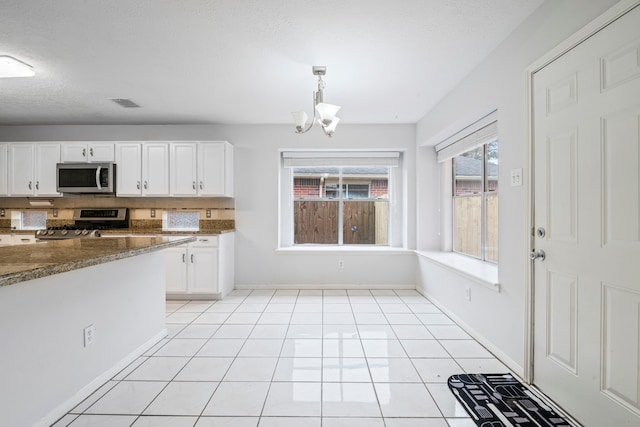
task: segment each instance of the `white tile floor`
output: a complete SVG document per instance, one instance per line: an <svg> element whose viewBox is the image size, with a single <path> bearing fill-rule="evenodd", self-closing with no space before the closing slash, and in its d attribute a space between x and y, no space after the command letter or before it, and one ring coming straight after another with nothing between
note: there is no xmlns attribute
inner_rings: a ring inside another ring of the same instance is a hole
<svg viewBox="0 0 640 427"><path fill-rule="evenodd" d="M55 426L89 426L304 427L474 427L473 423L448 389L445 381L452 374L473 371L509 372L507 368L420 294L410 290L317 290L256 290L234 292L223 301L167 301L168 336L108 382L57 422Z"/></svg>

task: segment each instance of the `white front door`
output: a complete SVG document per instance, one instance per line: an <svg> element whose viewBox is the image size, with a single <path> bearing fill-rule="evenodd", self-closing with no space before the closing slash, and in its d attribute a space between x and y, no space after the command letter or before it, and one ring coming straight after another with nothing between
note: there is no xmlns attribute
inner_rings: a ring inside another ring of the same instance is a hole
<svg viewBox="0 0 640 427"><path fill-rule="evenodd" d="M535 249L546 252L546 259L534 261L534 384L586 426L640 426L640 69L640 6L631 11L539 71L533 77L534 184L535 192L535 229L543 228L545 233L535 236Z"/></svg>

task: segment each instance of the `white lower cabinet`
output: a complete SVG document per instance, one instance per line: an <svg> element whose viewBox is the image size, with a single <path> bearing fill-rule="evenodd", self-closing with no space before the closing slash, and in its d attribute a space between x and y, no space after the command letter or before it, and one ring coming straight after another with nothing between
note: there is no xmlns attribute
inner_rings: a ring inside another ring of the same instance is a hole
<svg viewBox="0 0 640 427"><path fill-rule="evenodd" d="M17 234L0 234L0 246L6 246L15 245L26 244L43 243L37 239L36 240L35 234L29 234L19 233Z"/></svg>
<svg viewBox="0 0 640 427"><path fill-rule="evenodd" d="M12 244L12 238L11 234L0 234L0 246L8 246Z"/></svg>
<svg viewBox="0 0 640 427"><path fill-rule="evenodd" d="M35 234L29 235L31 234L13 234L12 239L12 244L14 245L25 244L31 244L38 243L38 241L35 236Z"/></svg>
<svg viewBox="0 0 640 427"><path fill-rule="evenodd" d="M233 232L219 235L198 236L197 241L177 247L166 249L166 290L168 298L224 298L233 288L233 238Z"/></svg>

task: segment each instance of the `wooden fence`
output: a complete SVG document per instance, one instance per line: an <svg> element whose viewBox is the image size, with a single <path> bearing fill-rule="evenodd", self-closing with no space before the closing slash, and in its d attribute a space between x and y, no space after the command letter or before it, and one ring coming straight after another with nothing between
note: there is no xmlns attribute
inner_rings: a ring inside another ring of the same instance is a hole
<svg viewBox="0 0 640 427"><path fill-rule="evenodd" d="M386 245L388 241L388 202L358 201L346 201L343 207L343 244L367 244ZM295 201L294 206L294 243L299 244L309 243L320 244L338 244L338 201Z"/></svg>
<svg viewBox="0 0 640 427"><path fill-rule="evenodd" d="M470 196L454 198L454 250L463 253L480 258L482 247L482 214L481 207L482 201L481 196ZM492 195L486 197L486 209L487 227L485 241L486 246L485 251L486 260L497 262L498 258L498 195Z"/></svg>

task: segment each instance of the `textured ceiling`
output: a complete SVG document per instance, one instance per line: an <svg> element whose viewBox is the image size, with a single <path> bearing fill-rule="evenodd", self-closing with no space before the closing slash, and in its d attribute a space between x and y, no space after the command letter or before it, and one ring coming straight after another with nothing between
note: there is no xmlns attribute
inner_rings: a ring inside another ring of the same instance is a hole
<svg viewBox="0 0 640 427"><path fill-rule="evenodd" d="M33 66L37 75L32 78L0 79L0 124L128 124L179 123L267 124L292 123L290 111L304 110L312 114L312 95L317 80L311 73L311 65L327 65L325 102L341 105L341 123L415 123L425 114L544 1L536 0L225 0L0 0L0 55L11 55ZM126 110L107 99L130 98L143 108Z"/></svg>

